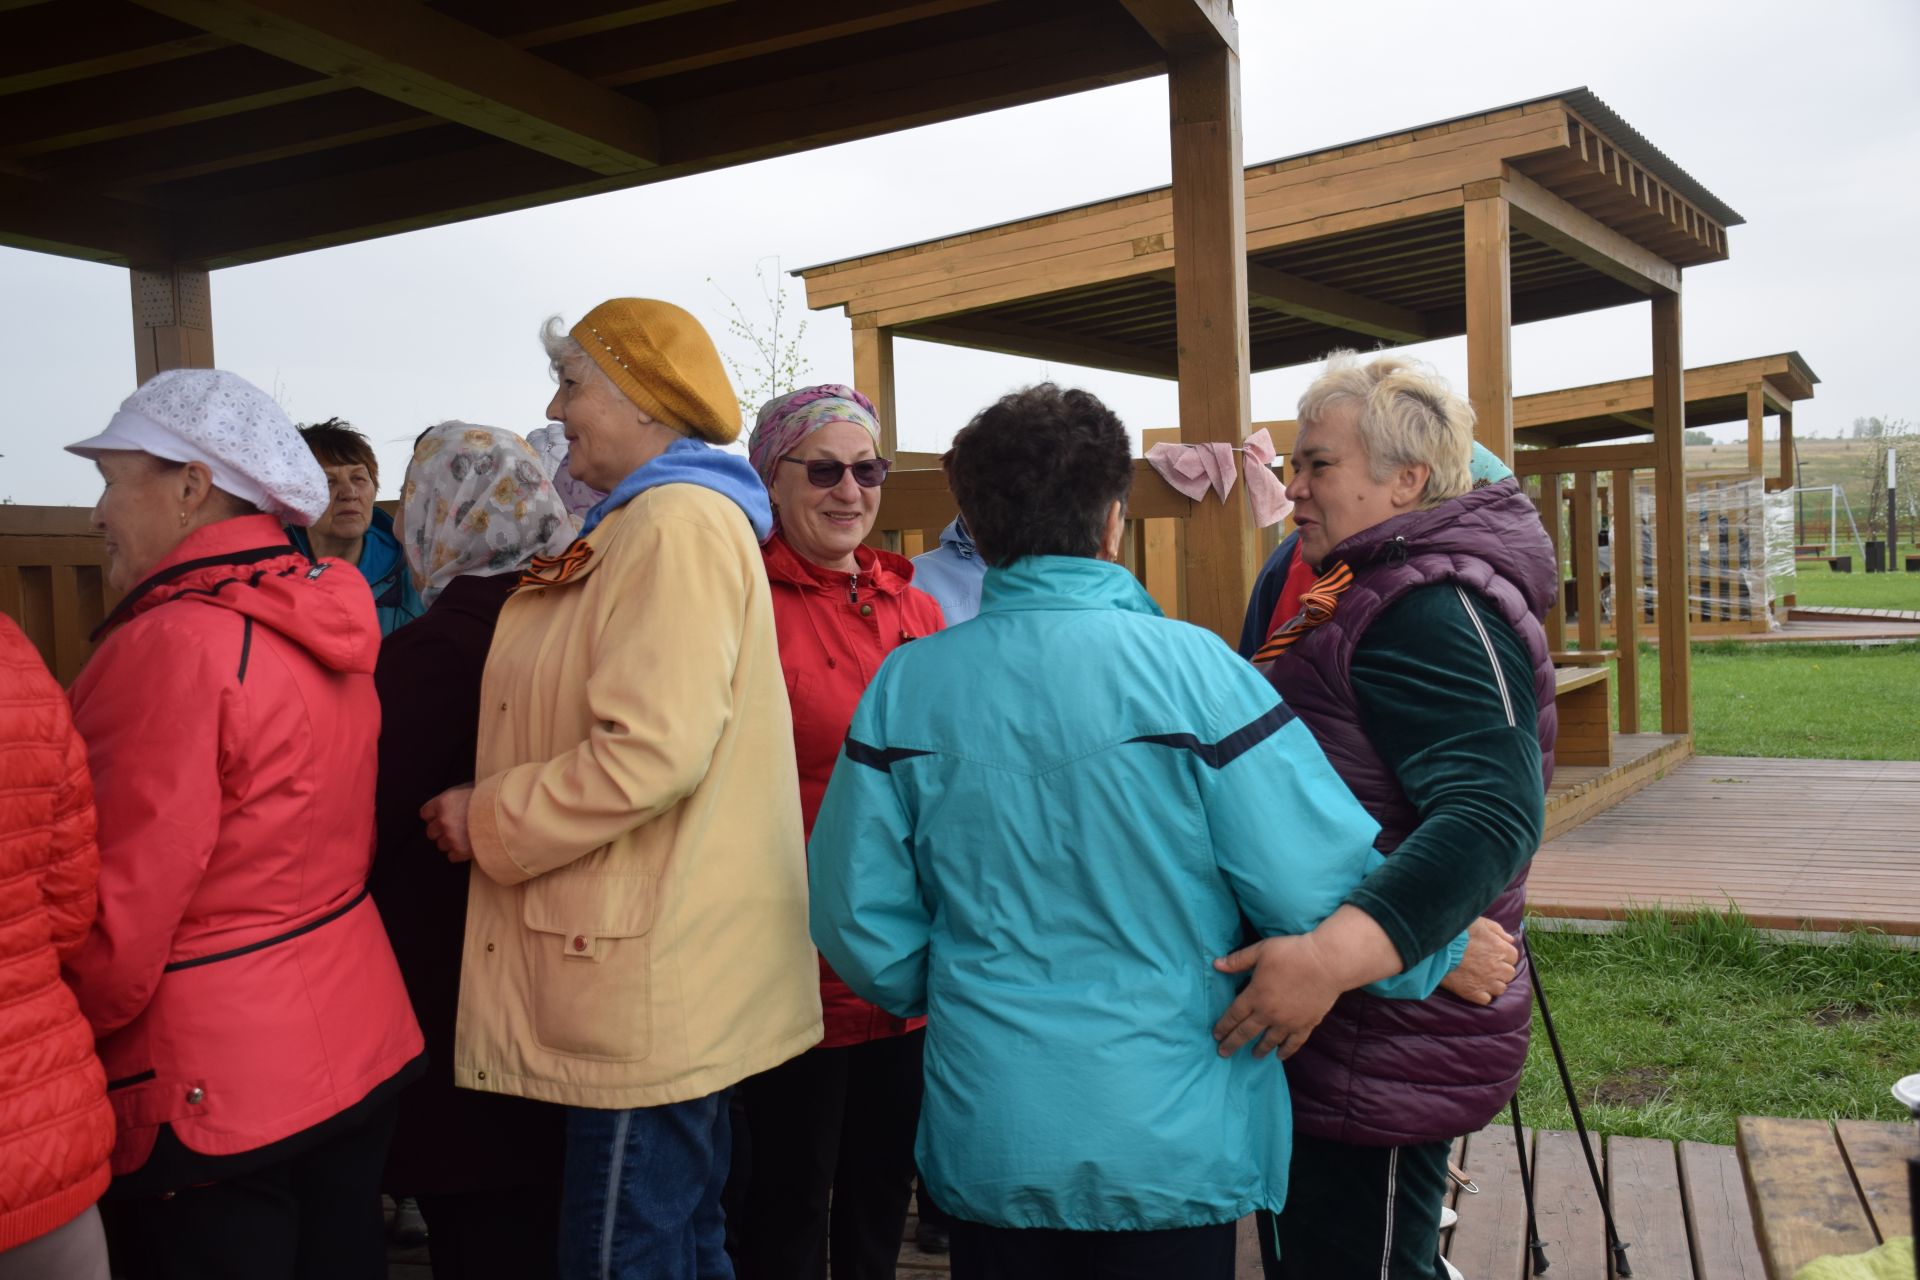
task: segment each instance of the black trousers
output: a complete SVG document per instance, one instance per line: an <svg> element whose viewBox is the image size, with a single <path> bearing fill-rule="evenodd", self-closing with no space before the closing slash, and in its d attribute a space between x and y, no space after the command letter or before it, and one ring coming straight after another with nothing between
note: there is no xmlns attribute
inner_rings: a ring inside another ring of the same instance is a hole
<svg viewBox="0 0 1920 1280"><path fill-rule="evenodd" d="M549 1184L440 1195L419 1195L417 1201L428 1226L430 1262L434 1280L559 1280L560 1183L557 1177Z"/></svg>
<svg viewBox="0 0 1920 1280"><path fill-rule="evenodd" d="M735 1142L735 1166L727 1197L729 1246L739 1280L825 1280L830 1246L832 1280L892 1280L901 1248L914 1176L914 1142L921 1100L923 1030L853 1046L817 1049L743 1082L737 1089L743 1133Z"/></svg>
<svg viewBox="0 0 1920 1280"><path fill-rule="evenodd" d="M380 1200L380 1181L397 1108L390 1099L351 1127L330 1133L323 1141L276 1162L201 1185L187 1185L163 1194L135 1195L103 1202L117 1274L132 1280L383 1280L387 1272L385 1230Z"/></svg>
<svg viewBox="0 0 1920 1280"><path fill-rule="evenodd" d="M1234 1280L1235 1222L1168 1230L1099 1232L995 1227L954 1218L950 1224L952 1280Z"/></svg>
<svg viewBox="0 0 1920 1280"><path fill-rule="evenodd" d="M1448 1142L1394 1147L1365 1147L1295 1135L1287 1200L1278 1218L1260 1212L1258 1222L1264 1273L1268 1280L1432 1280L1446 1276L1439 1259L1439 1214L1447 1189Z"/></svg>

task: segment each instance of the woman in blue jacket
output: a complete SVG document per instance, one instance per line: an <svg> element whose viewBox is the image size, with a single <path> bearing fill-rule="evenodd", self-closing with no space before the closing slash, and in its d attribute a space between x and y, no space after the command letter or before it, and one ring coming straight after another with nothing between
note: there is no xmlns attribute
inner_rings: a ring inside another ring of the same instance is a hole
<svg viewBox="0 0 1920 1280"><path fill-rule="evenodd" d="M1284 1072L1255 1052L1219 1058L1210 1027L1236 983L1210 964L1241 944L1246 921L1262 934L1337 934L1351 922L1344 898L1381 859L1371 848L1377 829L1270 686L1210 632L1166 619L1116 559L1131 471L1128 433L1092 394L1041 384L992 404L956 437L948 473L965 520L989 566L977 621L896 649L858 707L810 843L813 939L857 993L899 1015L929 1017L918 1165L935 1198L951 1212L955 1280L1052 1275L1230 1277L1235 1219L1284 1201L1291 1131ZM1460 954L1459 942L1402 973L1398 956L1352 964L1341 980L1391 996L1425 997Z"/></svg>

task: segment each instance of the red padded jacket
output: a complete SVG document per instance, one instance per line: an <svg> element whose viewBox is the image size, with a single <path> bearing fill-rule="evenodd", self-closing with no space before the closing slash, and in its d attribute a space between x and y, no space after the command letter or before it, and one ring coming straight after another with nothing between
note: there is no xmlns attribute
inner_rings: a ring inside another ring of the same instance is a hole
<svg viewBox="0 0 1920 1280"><path fill-rule="evenodd" d="M782 666L792 712L804 827L809 836L856 705L887 654L903 643L944 628L941 610L931 597L910 586L913 565L903 556L862 546L856 554L859 575L825 569L800 557L778 532L762 548L770 583ZM924 1019L902 1020L857 997L822 959L819 970L826 1035L820 1047L841 1047L905 1033L924 1024Z"/></svg>
<svg viewBox="0 0 1920 1280"><path fill-rule="evenodd" d="M381 717L372 674L380 637L370 590L349 564L308 560L268 516L245 516L195 529L116 609L105 624L106 638L73 687L74 718L87 745L98 797L101 860L99 917L66 970L96 1035L120 1129L112 1168L121 1175L143 1166L164 1122L189 1150L214 1157L250 1151L296 1134L349 1108L419 1055L423 1044L391 947L365 884L373 854L376 748Z"/></svg>
<svg viewBox="0 0 1920 1280"><path fill-rule="evenodd" d="M11 620L0 615L0 837L0 1254L67 1223L100 1197L108 1182L114 1123L90 1029L60 975L60 959L80 944L94 915L99 864L91 786L83 744L72 725L65 698L29 641Z"/></svg>

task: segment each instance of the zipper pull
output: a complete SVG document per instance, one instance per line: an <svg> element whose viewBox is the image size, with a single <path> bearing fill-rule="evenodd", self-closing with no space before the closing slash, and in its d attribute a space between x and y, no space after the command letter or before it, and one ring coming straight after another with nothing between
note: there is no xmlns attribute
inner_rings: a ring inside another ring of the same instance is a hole
<svg viewBox="0 0 1920 1280"><path fill-rule="evenodd" d="M859 600L858 591L858 574L849 574L848 594L849 602L857 604Z"/></svg>

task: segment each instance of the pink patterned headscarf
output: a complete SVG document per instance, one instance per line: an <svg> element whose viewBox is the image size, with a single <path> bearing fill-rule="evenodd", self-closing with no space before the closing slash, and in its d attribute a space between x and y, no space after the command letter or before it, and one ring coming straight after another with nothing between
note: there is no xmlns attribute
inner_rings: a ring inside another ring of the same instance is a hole
<svg viewBox="0 0 1920 1280"><path fill-rule="evenodd" d="M749 462L770 489L778 460L815 431L833 422L849 422L863 428L872 438L877 452L881 441L875 408L868 398L854 388L838 383L803 388L770 400L760 410L748 443Z"/></svg>

